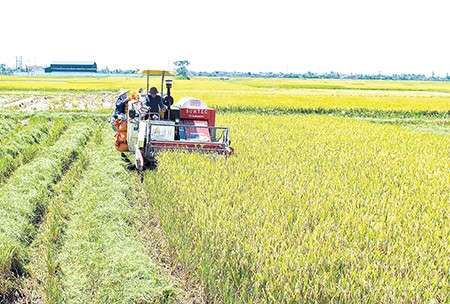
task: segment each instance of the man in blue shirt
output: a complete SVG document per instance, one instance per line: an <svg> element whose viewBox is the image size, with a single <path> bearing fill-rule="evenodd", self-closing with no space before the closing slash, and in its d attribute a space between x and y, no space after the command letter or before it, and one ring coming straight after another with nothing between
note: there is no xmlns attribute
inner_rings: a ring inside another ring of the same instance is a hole
<svg viewBox="0 0 450 304"><path fill-rule="evenodd" d="M157 91L156 87L152 87L149 92L148 96L145 99L145 105L149 111L149 112L154 113L159 113L159 109L160 109L164 112L167 108L162 101L161 96L157 95L158 91Z"/></svg>

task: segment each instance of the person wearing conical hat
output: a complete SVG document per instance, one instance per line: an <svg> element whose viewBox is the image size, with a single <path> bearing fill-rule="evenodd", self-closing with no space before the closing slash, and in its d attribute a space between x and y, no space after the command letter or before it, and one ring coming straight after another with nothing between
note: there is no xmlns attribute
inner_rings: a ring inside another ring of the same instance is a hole
<svg viewBox="0 0 450 304"><path fill-rule="evenodd" d="M114 123L116 119L125 120L126 118L125 109L126 111L126 104L132 99L129 97L127 97L127 93L131 90L127 90L122 88L119 91L118 95L116 95L115 109L112 118L111 116L111 121L112 125ZM114 125L113 128L114 130Z"/></svg>

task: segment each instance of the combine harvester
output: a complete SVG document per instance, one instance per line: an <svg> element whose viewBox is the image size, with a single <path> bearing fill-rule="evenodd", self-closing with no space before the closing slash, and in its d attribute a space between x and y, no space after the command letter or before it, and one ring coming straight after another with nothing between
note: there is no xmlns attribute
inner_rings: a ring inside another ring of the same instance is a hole
<svg viewBox="0 0 450 304"><path fill-rule="evenodd" d="M176 71L162 70L143 70L139 73L147 75L147 93L149 89L149 76L161 75L161 86L160 95L163 102L167 107L167 111L163 113L148 113L140 109L140 102L145 103L140 95L137 100L131 100L128 104L126 121L118 121L114 123L118 131L116 135L116 147L118 151L129 152L135 156L135 166L139 170L146 168L156 168L156 156L159 152L181 150L196 152L210 153L227 156L233 154L233 149L230 145L229 128L215 126L216 110L207 106L202 100L189 97L183 97L175 105L171 95L172 79L163 80L166 75L176 75ZM166 83L167 95L163 90Z"/></svg>

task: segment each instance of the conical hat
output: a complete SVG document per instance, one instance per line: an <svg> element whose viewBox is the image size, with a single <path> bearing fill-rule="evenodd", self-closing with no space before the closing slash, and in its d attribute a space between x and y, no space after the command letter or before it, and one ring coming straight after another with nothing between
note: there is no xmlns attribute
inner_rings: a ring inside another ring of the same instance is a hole
<svg viewBox="0 0 450 304"><path fill-rule="evenodd" d="M118 97L119 97L131 91L129 90L127 90L122 88L119 90L119 94L115 96Z"/></svg>

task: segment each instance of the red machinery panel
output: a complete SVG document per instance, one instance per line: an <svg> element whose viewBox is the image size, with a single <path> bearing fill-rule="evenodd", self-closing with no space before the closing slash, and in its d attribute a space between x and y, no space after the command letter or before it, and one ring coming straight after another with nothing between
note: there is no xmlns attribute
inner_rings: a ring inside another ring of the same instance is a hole
<svg viewBox="0 0 450 304"><path fill-rule="evenodd" d="M185 139L189 141L211 141L209 129L207 126L207 122L205 121L193 120L186 120L185 119L184 124L190 126L186 126L184 131L185 133Z"/></svg>
<svg viewBox="0 0 450 304"><path fill-rule="evenodd" d="M216 112L215 109L207 108L181 108L180 111L180 119L185 120L202 120L207 121L208 126L215 126L215 116Z"/></svg>

